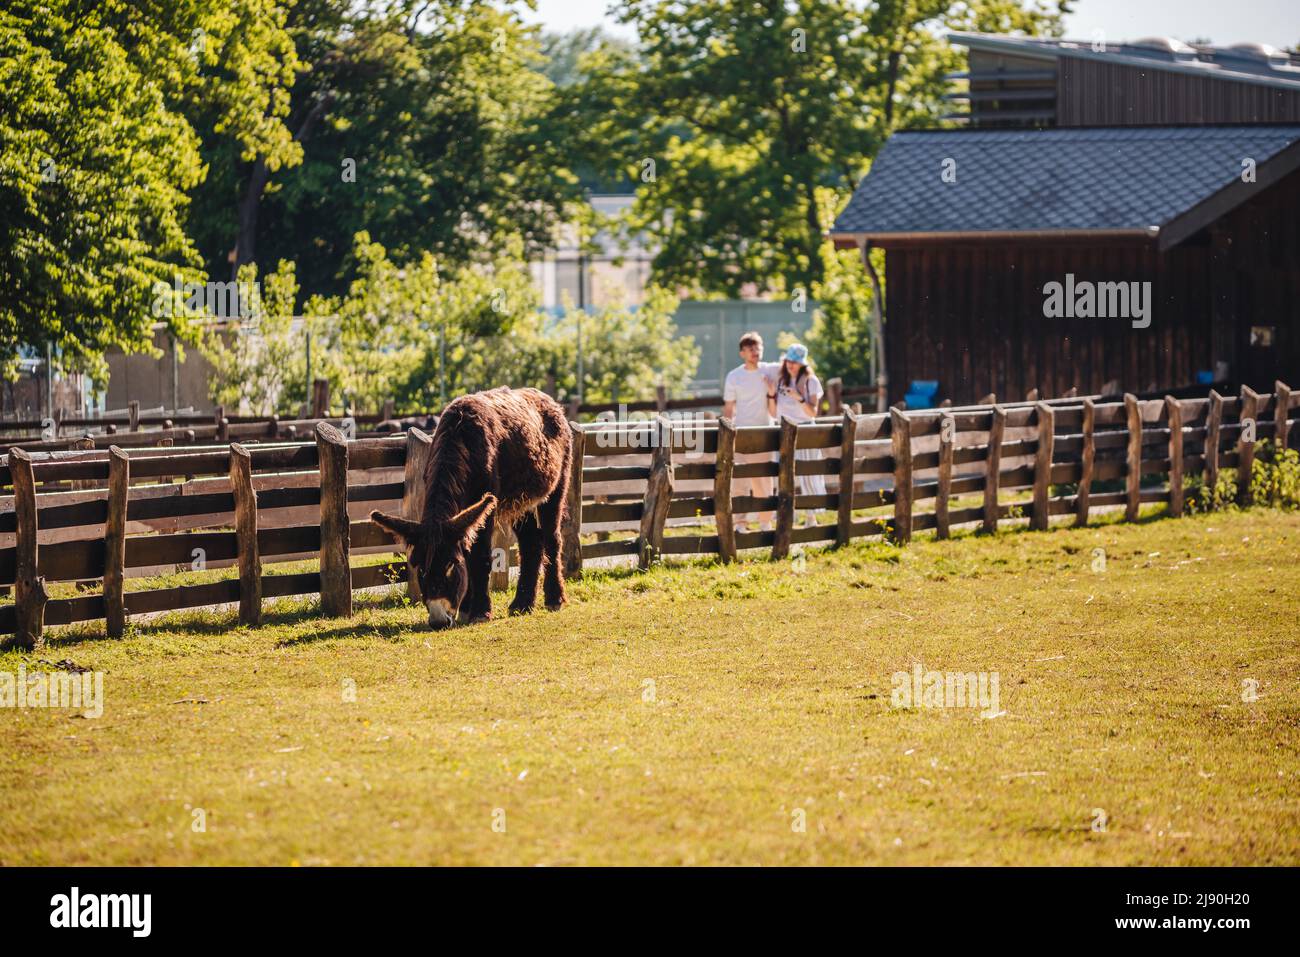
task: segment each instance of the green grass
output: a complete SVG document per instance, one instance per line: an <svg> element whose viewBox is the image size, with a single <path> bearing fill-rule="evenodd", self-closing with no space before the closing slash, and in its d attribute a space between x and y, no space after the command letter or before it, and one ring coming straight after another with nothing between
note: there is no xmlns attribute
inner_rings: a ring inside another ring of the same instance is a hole
<svg viewBox="0 0 1300 957"><path fill-rule="evenodd" d="M240 629L228 613L179 614L135 625L125 640L107 641L95 627L64 632L41 654L0 654L0 672L64 658L105 672L105 715L93 720L49 710L0 710L0 864L706 863L935 864L1300 864L1300 593L1294 585L1300 514L1255 510L1171 520L890 545L863 544L780 563L752 560L727 568L700 562L639 573L589 573L564 611L430 634L421 613L395 597L364 599L352 621L320 620L311 601L275 604L263 629ZM999 672L1002 715L988 720L972 709L893 709L891 675L920 661L926 669ZM1242 701L1243 680L1258 681L1258 701ZM1106 571L1092 571L1095 548L1106 550ZM192 830L194 809L206 812L206 832ZM356 703L344 701L344 681L355 682Z"/></svg>

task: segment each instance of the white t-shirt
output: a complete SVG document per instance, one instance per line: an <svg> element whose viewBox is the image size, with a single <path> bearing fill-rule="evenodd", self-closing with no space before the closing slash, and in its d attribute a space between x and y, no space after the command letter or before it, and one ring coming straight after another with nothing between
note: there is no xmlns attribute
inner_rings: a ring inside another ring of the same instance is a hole
<svg viewBox="0 0 1300 957"><path fill-rule="evenodd" d="M788 418L797 423L812 422L812 418L799 404L804 401L817 408L824 393L823 387L815 374L811 373L801 379L797 390L793 382L782 388L779 384L779 371L776 378L777 386L777 416Z"/></svg>
<svg viewBox="0 0 1300 957"><path fill-rule="evenodd" d="M760 363L755 371L750 371L742 365L730 371L725 380L723 396L725 402L735 402L734 424L738 426L769 426L773 421L768 412L768 394L773 388L776 377L779 373L779 363Z"/></svg>

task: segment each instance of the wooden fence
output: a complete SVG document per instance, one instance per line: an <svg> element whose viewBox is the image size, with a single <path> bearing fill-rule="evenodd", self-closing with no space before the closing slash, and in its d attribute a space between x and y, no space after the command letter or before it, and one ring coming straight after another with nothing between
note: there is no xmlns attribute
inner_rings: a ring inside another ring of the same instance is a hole
<svg viewBox="0 0 1300 957"><path fill-rule="evenodd" d="M1122 507L1132 521L1143 503L1165 502L1174 516L1184 512L1184 478L1197 474L1213 487L1220 474L1235 474L1240 497L1247 500L1256 441L1275 439L1295 447L1299 398L1280 382L1273 393L1182 399L1104 401L1091 397L987 406L844 415L807 424L736 428L724 420L571 425L575 452L563 549L568 575L580 574L584 563L630 557L643 566L666 554L715 555L729 562L745 549L768 549L772 558L786 558L795 545L887 535L902 543L926 528L945 538L954 526L974 524L989 532L1023 511L1033 529L1047 528L1052 516L1066 515L1085 525L1093 508ZM24 648L40 642L44 626L103 619L109 636L121 635L131 614L237 603L241 623L258 624L265 598L319 593L324 616L349 616L353 590L389 584L406 577L405 562L352 566L351 554L393 552L391 540L365 517L376 507L416 516L431 439L419 429L395 437L348 440L331 424L317 423L312 443L38 452L15 449L0 463L0 485L14 490L0 514L0 587L13 586L14 602L0 607L0 634L12 634ZM192 568L198 554L204 568L238 567L237 578L139 591L126 590L125 579ZM735 479L775 477L775 495L760 498L732 494ZM100 593L51 598L46 583L101 581ZM319 571L267 575L263 565L318 557ZM738 531L738 514L775 512L774 529ZM796 512L815 509L834 512L834 522L795 527ZM809 474L828 477L826 494L802 495L798 479ZM795 457L803 449L821 450L817 458ZM1023 504L1006 499L1029 492Z"/></svg>

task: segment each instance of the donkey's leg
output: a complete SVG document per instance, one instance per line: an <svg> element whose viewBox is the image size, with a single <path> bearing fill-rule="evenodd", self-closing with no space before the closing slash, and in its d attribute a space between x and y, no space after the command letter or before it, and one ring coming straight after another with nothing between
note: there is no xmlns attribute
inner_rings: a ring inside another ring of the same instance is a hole
<svg viewBox="0 0 1300 957"><path fill-rule="evenodd" d="M460 615L461 619L470 623L491 619L490 577L492 560L493 518L489 517L476 537L467 558L468 584L466 597Z"/></svg>
<svg viewBox="0 0 1300 957"><path fill-rule="evenodd" d="M515 526L515 533L519 551L520 565L515 598L510 606L510 614L526 614L532 611L535 603L537 584L542 558L542 542L540 530L532 512L525 514Z"/></svg>
<svg viewBox="0 0 1300 957"><path fill-rule="evenodd" d="M546 563L545 567L543 588L545 604L548 610L557 610L565 604L566 600L561 553L562 543L561 520L566 501L568 483L567 476L538 508L538 515L543 552Z"/></svg>

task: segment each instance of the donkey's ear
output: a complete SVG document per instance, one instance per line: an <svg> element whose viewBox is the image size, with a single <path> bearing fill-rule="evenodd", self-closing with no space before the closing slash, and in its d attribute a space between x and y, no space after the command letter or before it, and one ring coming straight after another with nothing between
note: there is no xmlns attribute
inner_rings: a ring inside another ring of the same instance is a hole
<svg viewBox="0 0 1300 957"><path fill-rule="evenodd" d="M404 518L383 513L379 511L371 511L370 520L386 531L405 547L410 548L414 547L419 538L421 529L419 523L408 520Z"/></svg>
<svg viewBox="0 0 1300 957"><path fill-rule="evenodd" d="M496 508L497 500L491 493L487 493L477 502L458 513L447 521L453 539L463 537L468 545L472 545L487 520Z"/></svg>

